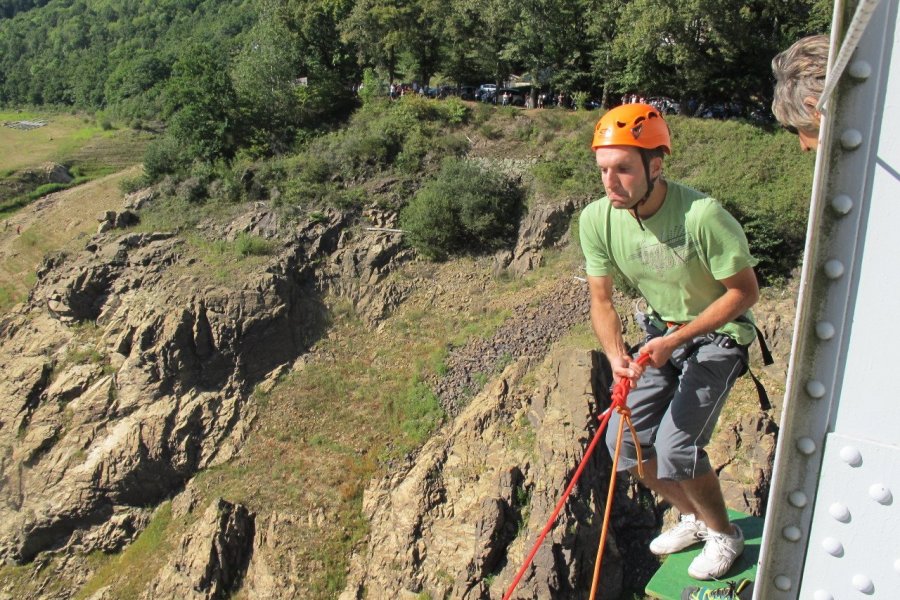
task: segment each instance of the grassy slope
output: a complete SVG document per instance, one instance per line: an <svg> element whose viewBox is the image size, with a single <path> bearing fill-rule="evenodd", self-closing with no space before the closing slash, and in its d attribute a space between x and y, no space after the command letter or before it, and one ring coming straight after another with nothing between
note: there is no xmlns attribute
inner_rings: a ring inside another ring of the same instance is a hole
<svg viewBox="0 0 900 600"><path fill-rule="evenodd" d="M82 169L86 173L109 174L128 166L140 163L144 145L149 134L137 132L127 129L104 129L89 116L64 113L0 112L0 122L27 120L43 120L49 122L46 126L26 131L0 126L0 146L5 150L0 156L0 176L7 177L10 173L50 161L69 164Z"/></svg>
<svg viewBox="0 0 900 600"><path fill-rule="evenodd" d="M140 172L140 166L133 167L74 188L52 194L0 222L0 314L24 299L35 280L35 271L46 254L58 250L77 250L83 247L85 240L97 230L97 216L107 210L121 210L122 194L118 185L126 178L137 176Z"/></svg>
<svg viewBox="0 0 900 600"><path fill-rule="evenodd" d="M66 113L8 111L0 113L0 123L27 120L43 120L49 122L46 126L26 131L0 126L0 182L14 178L17 172L51 162L64 164L83 178L88 183L44 197L32 207L0 213L0 314L25 298L34 280L34 272L45 254L50 251L81 248L83 238L97 230L96 216L104 211L122 208L119 186L123 179L139 176L142 156L151 134L125 129L104 129L91 117Z"/></svg>
<svg viewBox="0 0 900 600"><path fill-rule="evenodd" d="M376 333L356 319L351 308L337 300L332 308L336 322L315 349L317 357L301 371L292 373L267 394L256 393L261 409L254 431L238 459L199 475L196 486L206 502L219 496L246 504L264 516L274 512L296 516L304 525L310 515L325 515L321 526L297 526L287 543L307 567L300 572L311 599L334 598L342 585L349 551L365 533L366 525L360 514L362 489L387 461L401 457L420 440L434 416L433 403L422 397L419 382L425 374L438 372L448 347L470 335L487 335L511 309L527 298L534 298L561 273L576 272L581 261L576 247L569 247L546 267L519 282L491 277L489 259L461 259L442 265L417 264L394 276L437 280L452 292L445 296L419 292ZM474 142L470 155L501 158L541 155L564 162L569 166L542 174L537 183L546 191L597 194L600 186L584 144L596 115L546 111L529 115L522 111L486 111L481 107L466 133ZM90 556L83 566L96 574L78 596L84 598L108 584L116 598L136 598L143 584L163 564L167 551L189 523L173 520L164 509L134 545L115 557ZM716 128L730 128L740 136L740 125L674 120L675 133L709 140L706 152L676 151L669 170L705 182L704 164L724 175L739 168L741 156L730 162L721 158L729 154L716 145ZM788 157L786 145L794 141L785 134L758 132L749 150L770 158L773 143ZM731 410L740 411L756 402L751 382L742 380L736 388ZM108 195L109 203L116 203L113 177L90 198ZM585 330L576 332L569 343L593 347L593 337ZM16 579L19 569L0 568L0 581ZM82 212L92 217L100 206ZM31 252L32 263L44 248ZM283 568L292 568L286 555Z"/></svg>

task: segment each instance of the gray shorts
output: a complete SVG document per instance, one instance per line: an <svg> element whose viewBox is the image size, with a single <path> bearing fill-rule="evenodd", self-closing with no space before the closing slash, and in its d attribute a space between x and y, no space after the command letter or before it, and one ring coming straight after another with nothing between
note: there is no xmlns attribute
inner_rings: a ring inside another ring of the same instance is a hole
<svg viewBox="0 0 900 600"><path fill-rule="evenodd" d="M715 334L695 338L691 343L679 348L662 368L647 367L635 388L630 391L627 401L645 461L653 457L657 459L657 478L683 480L693 479L709 472L712 468L704 448L709 441L726 398L736 379L746 371L748 362L747 348L736 344L730 337ZM636 454L630 432L626 425L618 467L619 471L637 466ZM614 411L609 423L605 439L612 455L614 451L620 416ZM651 327L647 340L655 336Z"/></svg>

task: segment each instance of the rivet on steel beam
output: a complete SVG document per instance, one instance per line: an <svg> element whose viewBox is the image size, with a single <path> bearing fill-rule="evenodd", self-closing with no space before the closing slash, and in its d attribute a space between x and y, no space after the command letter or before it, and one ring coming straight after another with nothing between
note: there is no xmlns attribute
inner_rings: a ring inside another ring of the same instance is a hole
<svg viewBox="0 0 900 600"><path fill-rule="evenodd" d="M862 133L855 129L847 129L841 135L840 140L842 147L846 150L854 150L862 144L863 138Z"/></svg>
<svg viewBox="0 0 900 600"><path fill-rule="evenodd" d="M845 215L849 213L852 209L854 204L853 200L849 196L841 194L832 199L831 206L838 214Z"/></svg>
<svg viewBox="0 0 900 600"><path fill-rule="evenodd" d="M840 541L832 537L826 537L822 542L823 549L829 554L836 557L842 557L844 554L844 547Z"/></svg>
<svg viewBox="0 0 900 600"><path fill-rule="evenodd" d="M783 575L779 575L774 578L773 582L776 588L781 591L790 591L792 587L792 583L790 579Z"/></svg>
<svg viewBox="0 0 900 600"><path fill-rule="evenodd" d="M835 280L841 277L844 273L844 266L842 262L836 259L830 259L824 265L824 272L829 279Z"/></svg>
<svg viewBox="0 0 900 600"><path fill-rule="evenodd" d="M892 494L890 489L884 485L879 483L877 483L870 486L869 490L869 494L872 499L882 504L887 505L892 503Z"/></svg>
<svg viewBox="0 0 900 600"><path fill-rule="evenodd" d="M851 515L848 507L840 502L834 502L829 508L829 514L836 520L843 523L848 523L851 519Z"/></svg>
<svg viewBox="0 0 900 600"><path fill-rule="evenodd" d="M874 591L874 585L872 581L868 576L861 574L853 575L852 582L853 586L859 591L866 594L872 594Z"/></svg>
<svg viewBox="0 0 900 600"><path fill-rule="evenodd" d="M785 539L792 542L796 542L800 540L802 536L802 533L799 527L791 525L783 528L782 533Z"/></svg>
<svg viewBox="0 0 900 600"><path fill-rule="evenodd" d="M814 600L834 600L834 596L830 593L824 590L817 590L814 594Z"/></svg>
<svg viewBox="0 0 900 600"><path fill-rule="evenodd" d="M808 497L803 491L795 490L789 494L789 500L790 504L797 508L801 508L805 507L808 503Z"/></svg>
<svg viewBox="0 0 900 600"><path fill-rule="evenodd" d="M806 455L812 455L816 450L816 444L810 437L804 437L797 440L797 447L800 452Z"/></svg>
<svg viewBox="0 0 900 600"><path fill-rule="evenodd" d="M872 68L868 62L864 60L857 60L850 64L848 70L848 74L853 78L859 80L866 80L871 76Z"/></svg>
<svg viewBox="0 0 900 600"><path fill-rule="evenodd" d="M840 450L840 458L849 465L855 467L857 467L862 464L862 457L860 452L856 447L847 445Z"/></svg>
<svg viewBox="0 0 900 600"><path fill-rule="evenodd" d="M823 321L816 324L816 334L819 339L825 341L829 340L833 338L836 332L834 325L827 321Z"/></svg>
<svg viewBox="0 0 900 600"><path fill-rule="evenodd" d="M825 396L826 392L825 385L821 382L817 380L810 380L806 385L806 391L809 396L814 399L819 399Z"/></svg>

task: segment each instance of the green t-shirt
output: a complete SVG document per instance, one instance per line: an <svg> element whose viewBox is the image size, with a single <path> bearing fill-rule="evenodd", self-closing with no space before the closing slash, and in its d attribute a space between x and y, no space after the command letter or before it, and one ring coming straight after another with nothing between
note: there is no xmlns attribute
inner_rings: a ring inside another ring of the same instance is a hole
<svg viewBox="0 0 900 600"><path fill-rule="evenodd" d="M580 241L585 256L587 274L591 276L610 276L615 268L643 295L652 309L663 321L681 323L693 320L714 301L723 295L726 289L720 281L756 264L741 226L717 201L695 190L667 180L668 188L664 203L654 215L642 220L644 231L629 210L613 208L606 197L593 202L585 208L580 217ZM717 331L730 335L740 344L748 344L755 339L755 330L750 323L729 322ZM752 320L749 310L746 316Z"/></svg>

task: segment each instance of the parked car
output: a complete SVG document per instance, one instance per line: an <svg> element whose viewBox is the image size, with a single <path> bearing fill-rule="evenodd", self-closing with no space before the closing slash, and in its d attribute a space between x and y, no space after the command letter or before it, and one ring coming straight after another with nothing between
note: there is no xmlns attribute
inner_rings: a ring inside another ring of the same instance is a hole
<svg viewBox="0 0 900 600"><path fill-rule="evenodd" d="M652 97L647 100L647 102L655 107L664 114L676 114L680 111L679 103L672 99L667 97Z"/></svg>
<svg viewBox="0 0 900 600"><path fill-rule="evenodd" d="M484 102L488 102L492 101L492 100L497 88L495 84L483 84L477 89L475 99Z"/></svg>
<svg viewBox="0 0 900 600"><path fill-rule="evenodd" d="M525 106L525 95L522 90L514 88L500 88L495 95L496 100L495 103L499 105Z"/></svg>
<svg viewBox="0 0 900 600"><path fill-rule="evenodd" d="M463 100L476 100L476 95L477 89L473 86L460 86L458 93L459 97Z"/></svg>

